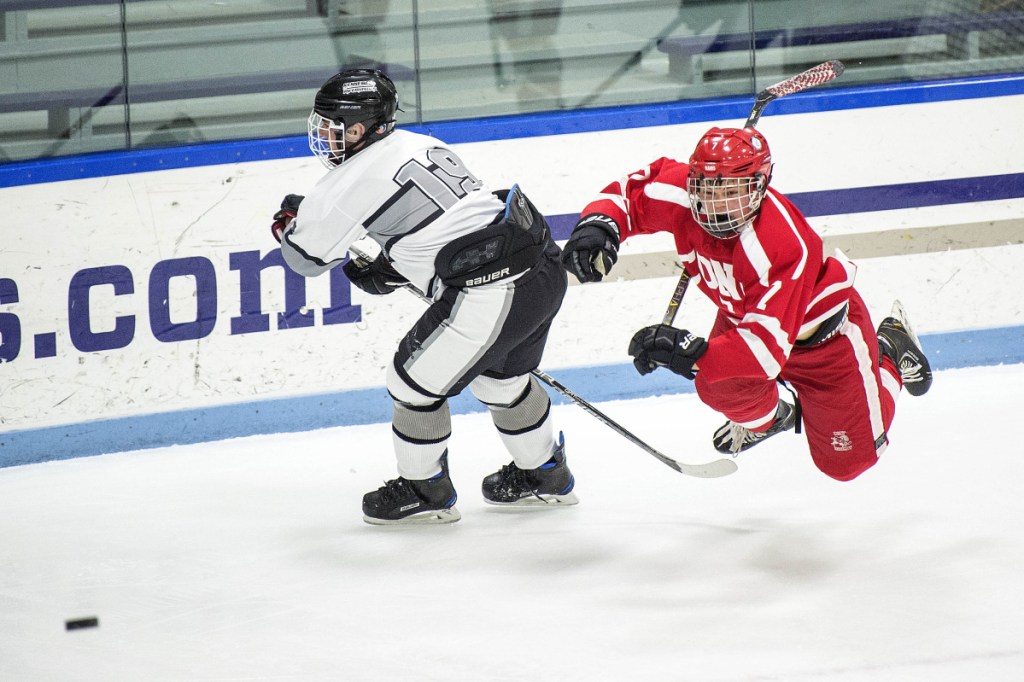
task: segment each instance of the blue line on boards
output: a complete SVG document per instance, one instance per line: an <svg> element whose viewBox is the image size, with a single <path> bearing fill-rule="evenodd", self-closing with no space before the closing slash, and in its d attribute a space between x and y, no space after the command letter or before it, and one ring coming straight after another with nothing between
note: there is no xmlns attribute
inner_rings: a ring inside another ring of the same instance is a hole
<svg viewBox="0 0 1024 682"><path fill-rule="evenodd" d="M389 422L393 405L382 387L316 395L275 399L246 403L0 433L0 468L131 450L178 445L265 434ZM921 335L935 370L1024 363L1024 325ZM640 377L627 362L619 364L551 370L554 376L591 402L636 399L657 395L691 393L692 385L667 372ZM453 414L482 412L485 408L470 396L459 395L450 402ZM553 404L570 404L564 397L551 393Z"/></svg>
<svg viewBox="0 0 1024 682"><path fill-rule="evenodd" d="M451 144L720 120L746 118L750 105L750 96L738 96L719 100L675 102L449 121L403 126L410 130L431 134ZM305 135L261 140L234 141L154 149L103 152L56 158L0 164L0 188L23 185L169 169L298 157L308 153ZM1024 74L1005 75L829 89L796 94L773 103L772 115L817 112L1016 95L1024 94Z"/></svg>

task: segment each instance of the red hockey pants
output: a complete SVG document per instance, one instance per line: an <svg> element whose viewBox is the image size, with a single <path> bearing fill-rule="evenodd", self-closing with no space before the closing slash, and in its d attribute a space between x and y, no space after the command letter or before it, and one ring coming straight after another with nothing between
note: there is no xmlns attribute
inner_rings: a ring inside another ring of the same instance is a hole
<svg viewBox="0 0 1024 682"><path fill-rule="evenodd" d="M802 411L803 425L813 462L822 472L840 481L851 480L876 463L887 443L886 432L892 421L901 384L896 371L888 362L881 369L875 330L864 302L854 291L849 302L849 317L835 336L818 345L810 347L794 347L779 376L797 392ZM773 380L741 378L709 383L702 380L699 371L695 383L698 394L704 403L736 422L751 422L773 413L779 396L777 382ZM711 332L712 338L730 329L733 325L720 314Z"/></svg>

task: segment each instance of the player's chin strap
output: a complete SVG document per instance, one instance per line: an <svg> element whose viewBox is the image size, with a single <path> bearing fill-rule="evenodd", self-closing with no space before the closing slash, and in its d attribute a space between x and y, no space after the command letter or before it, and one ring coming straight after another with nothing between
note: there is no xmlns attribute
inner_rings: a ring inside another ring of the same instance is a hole
<svg viewBox="0 0 1024 682"><path fill-rule="evenodd" d="M636 436L549 375L536 368L531 374L574 403L596 419L674 470L686 475L703 478L717 478L734 473L738 468L733 460L724 458L701 464L682 463L661 453ZM358 263L371 263L374 259L357 247L350 246L349 250ZM432 302L423 292L409 282L402 286L428 304Z"/></svg>

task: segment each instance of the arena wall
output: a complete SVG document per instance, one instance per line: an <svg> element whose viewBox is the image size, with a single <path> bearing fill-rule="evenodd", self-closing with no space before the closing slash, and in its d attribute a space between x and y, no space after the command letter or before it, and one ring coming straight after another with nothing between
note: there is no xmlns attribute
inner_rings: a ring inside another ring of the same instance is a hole
<svg viewBox="0 0 1024 682"><path fill-rule="evenodd" d="M388 421L391 413L382 378L397 341L423 306L404 292L373 298L352 289L340 271L309 281L286 273L267 226L283 194L305 192L325 170L291 139L14 165L0 171L0 199L7 217L0 263L0 466L264 433ZM858 286L878 320L896 296L904 301L938 369L1024 361L1024 301L1016 292L1024 239L1024 86L1019 78L980 83L843 91L777 104L759 121L777 161L773 186L797 199L831 247L841 248L858 263ZM518 182L549 219L562 242L581 207L610 180L662 156L685 158L702 132L712 124L738 125L750 103L739 100L711 105L614 110L503 121L473 121L424 129L452 142L467 165L493 189ZM618 269L604 284L571 287L551 338L542 368L592 402L692 390L688 383L666 372L642 378L633 373L624 349L634 329L659 320L676 280L669 239L653 237L625 243ZM697 294L687 298L677 323L700 333L710 327L711 309ZM454 402L455 413L480 409L464 395Z"/></svg>

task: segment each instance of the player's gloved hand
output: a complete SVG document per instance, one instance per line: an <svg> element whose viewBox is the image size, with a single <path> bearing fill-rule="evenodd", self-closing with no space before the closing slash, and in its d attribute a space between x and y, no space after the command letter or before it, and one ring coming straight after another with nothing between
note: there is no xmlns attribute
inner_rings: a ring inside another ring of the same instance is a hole
<svg viewBox="0 0 1024 682"><path fill-rule="evenodd" d="M616 223L611 217L601 214L589 214L580 219L563 249L562 258L563 267L577 278L581 283L601 281L617 261L617 254L620 242L619 229Z"/></svg>
<svg viewBox="0 0 1024 682"><path fill-rule="evenodd" d="M273 222L271 226L272 233L277 242L281 243L284 233L296 216L300 204L305 197L301 195L289 194L283 200L279 210L273 216Z"/></svg>
<svg viewBox="0 0 1024 682"><path fill-rule="evenodd" d="M642 376L652 372L658 367L667 367L672 371L689 379L694 379L697 369L693 366L706 351L708 345L705 339L694 335L687 330L679 329L663 324L646 327L636 332L630 341L628 351L633 358L636 369Z"/></svg>
<svg viewBox="0 0 1024 682"><path fill-rule="evenodd" d="M383 295L391 293L409 281L396 271L382 252L373 262L367 263L358 259L351 259L342 266L345 274L353 284L371 295Z"/></svg>

